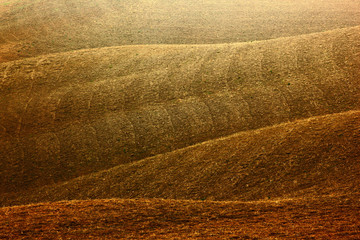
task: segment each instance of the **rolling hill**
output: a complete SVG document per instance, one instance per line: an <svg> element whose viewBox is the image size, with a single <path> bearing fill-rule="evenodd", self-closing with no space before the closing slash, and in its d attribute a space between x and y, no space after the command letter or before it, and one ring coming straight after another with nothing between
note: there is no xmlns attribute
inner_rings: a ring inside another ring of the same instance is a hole
<svg viewBox="0 0 360 240"><path fill-rule="evenodd" d="M0 62L15 60L23 58L74 50L124 45L155 44L191 44L244 42L271 39L355 26L360 25L360 2L352 0L321 0L317 1L309 0L294 1L290 0L273 1L265 0L249 0L239 1L217 0L205 0L201 1L187 0L168 1L164 0L138 0L134 1L116 0L20 0L5 0L0 2Z"/></svg>
<svg viewBox="0 0 360 240"><path fill-rule="evenodd" d="M19 194L6 195L0 200L1 205L15 205L46 201L55 201L77 199L124 198L147 198L231 200L240 200L244 201L294 197L319 197L326 195L350 194L359 192L360 180L359 174L360 170L360 111L355 111L310 118L250 131L241 132L227 137L202 143L145 159L134 163L124 164L108 170L81 177L61 184L51 185Z"/></svg>
<svg viewBox="0 0 360 240"><path fill-rule="evenodd" d="M68 180L75 177L158 154L168 152L200 142L242 131L264 127L308 117L359 109L360 92L359 71L360 61L359 26L322 33L250 43L210 45L183 45L127 46L75 51L4 63L0 65L0 73L3 77L0 86L0 145L1 183L0 192L10 192Z"/></svg>
<svg viewBox="0 0 360 240"><path fill-rule="evenodd" d="M360 239L360 2L356 0L198 0L0 0L0 239L254 239Z"/></svg>

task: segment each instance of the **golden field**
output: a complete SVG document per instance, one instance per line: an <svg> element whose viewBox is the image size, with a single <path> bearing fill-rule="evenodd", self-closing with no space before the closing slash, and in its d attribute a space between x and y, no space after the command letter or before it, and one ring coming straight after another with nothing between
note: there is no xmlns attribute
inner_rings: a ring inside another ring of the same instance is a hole
<svg viewBox="0 0 360 240"><path fill-rule="evenodd" d="M172 2L157 0L122 1L116 0L67 1L63 0L8 0L0 2L0 207L0 238L157 239L353 239L359 238L360 120L360 4L356 1L277 1L181 0Z"/></svg>

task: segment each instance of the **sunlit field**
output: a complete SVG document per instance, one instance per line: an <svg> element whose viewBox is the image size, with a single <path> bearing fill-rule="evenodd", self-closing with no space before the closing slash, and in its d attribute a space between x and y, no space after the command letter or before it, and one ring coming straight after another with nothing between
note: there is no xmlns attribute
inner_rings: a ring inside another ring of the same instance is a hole
<svg viewBox="0 0 360 240"><path fill-rule="evenodd" d="M359 202L360 168L360 1L265 0L245 1L140 0L136 1L112 0L0 0L0 238L133 239L360 239L360 207Z"/></svg>

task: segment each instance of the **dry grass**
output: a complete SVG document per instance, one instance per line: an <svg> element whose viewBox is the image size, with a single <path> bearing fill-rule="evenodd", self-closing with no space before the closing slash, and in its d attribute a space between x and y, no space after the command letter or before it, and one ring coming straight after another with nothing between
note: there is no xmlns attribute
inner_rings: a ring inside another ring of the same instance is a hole
<svg viewBox="0 0 360 240"><path fill-rule="evenodd" d="M0 238L41 239L55 238L86 239L325 239L360 239L360 208L360 126L360 2L353 0L288 0L245 0L241 1L215 0L194 1L140 0L135 1L101 0L8 0L0 2L0 206L75 199L84 201L68 201L0 208ZM84 200L121 197L128 200ZM249 202L232 202L228 200L245 200ZM166 200L142 198L168 198Z"/></svg>
<svg viewBox="0 0 360 240"><path fill-rule="evenodd" d="M15 48L9 48L1 57L0 61L12 60L58 52L89 48L135 44L191 44L243 42L298 35L358 25L360 21L360 2L352 0L328 0L316 1L312 0L290 1L279 0L275 1L255 0L237 1L221 0L209 0L199 1L187 0L167 1L163 0L155 1L144 0L134 1L104 0L74 0L70 1L62 0L8 0L0 2L0 49L8 44L16 43Z"/></svg>
<svg viewBox="0 0 360 240"><path fill-rule="evenodd" d="M161 153L167 152L203 141L245 130L254 129L313 116L359 109L360 80L358 76L360 63L359 26L330 32L252 43L212 45L198 45L128 46L77 51L0 64L2 80L0 84L0 164L1 192L15 191L61 181Z"/></svg>
<svg viewBox="0 0 360 240"><path fill-rule="evenodd" d="M359 195L352 196L337 196L317 198L258 202L220 202L202 201L150 200L114 200L73 201L5 208L0 208L0 238L18 239L22 238L41 239L55 238L70 239L360 239L360 206Z"/></svg>
<svg viewBox="0 0 360 240"><path fill-rule="evenodd" d="M269 199L289 197L320 196L326 194L348 194L359 192L360 180L359 176L360 144L360 111L352 111L346 113L336 114L312 118L241 133L152 157L132 164L121 165L109 170L81 177L62 184L46 186L38 189L12 195L4 195L0 201L2 205L24 204L42 201L54 201L76 199L93 199L118 197L123 198L151 198L219 200L250 200Z"/></svg>

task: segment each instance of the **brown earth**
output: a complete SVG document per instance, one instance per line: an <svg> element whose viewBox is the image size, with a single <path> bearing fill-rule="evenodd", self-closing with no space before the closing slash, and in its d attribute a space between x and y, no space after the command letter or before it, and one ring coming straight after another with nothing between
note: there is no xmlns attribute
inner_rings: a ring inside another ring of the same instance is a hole
<svg viewBox="0 0 360 240"><path fill-rule="evenodd" d="M191 44L245 42L290 36L360 25L360 2L355 0L302 0L298 1L286 0L269 1L265 0L248 0L240 1L218 0L204 0L200 1L188 0L169 1L165 0L138 0L134 1L100 0L8 0L0 2L0 49L10 46L7 50L1 54L0 62L53 53L73 50L111 46L142 44Z"/></svg>
<svg viewBox="0 0 360 240"><path fill-rule="evenodd" d="M252 43L213 45L199 45L127 46L78 51L45 56L0 64L0 73L3 77L0 86L0 120L1 192L15 191L61 181L161 153L167 152L207 140L245 130L254 129L313 116L340 112L360 108L360 80L358 76L360 65L360 27L354 27L330 32Z"/></svg>
<svg viewBox="0 0 360 240"><path fill-rule="evenodd" d="M150 200L139 199L135 200L116 200L70 201L13 207L0 208L0 238L23 239L142 239L360 239L360 195L351 195L349 196L326 196L319 198L288 199L279 201L239 202L183 201L154 199Z"/></svg>

